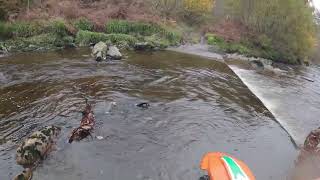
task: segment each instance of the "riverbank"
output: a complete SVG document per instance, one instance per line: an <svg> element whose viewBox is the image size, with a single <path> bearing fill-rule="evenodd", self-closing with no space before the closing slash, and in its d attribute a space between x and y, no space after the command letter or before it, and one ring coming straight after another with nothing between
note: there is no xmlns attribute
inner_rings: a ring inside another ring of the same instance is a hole
<svg viewBox="0 0 320 180"><path fill-rule="evenodd" d="M112 20L107 22L103 32L95 32L92 23L85 19L79 19L73 22L68 22L62 19L58 19L48 22L39 21L29 22L0 23L0 35L4 39L0 44L0 50L2 53L9 52L43 51L67 48L88 46L96 43L100 41L112 43L124 49L132 49L138 43L143 43L148 44L149 49L159 50L167 48L169 46L175 46L180 44L182 40L182 35L179 31L164 25L154 23L120 20Z"/></svg>

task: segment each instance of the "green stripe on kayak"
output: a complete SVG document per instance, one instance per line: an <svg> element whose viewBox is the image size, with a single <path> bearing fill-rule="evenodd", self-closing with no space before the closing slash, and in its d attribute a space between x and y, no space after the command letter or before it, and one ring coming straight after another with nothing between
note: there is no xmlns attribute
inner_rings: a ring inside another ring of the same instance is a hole
<svg viewBox="0 0 320 180"><path fill-rule="evenodd" d="M231 176L231 180L249 180L248 176L246 174L233 158L227 156L223 156L221 159L223 160L227 168L229 173Z"/></svg>

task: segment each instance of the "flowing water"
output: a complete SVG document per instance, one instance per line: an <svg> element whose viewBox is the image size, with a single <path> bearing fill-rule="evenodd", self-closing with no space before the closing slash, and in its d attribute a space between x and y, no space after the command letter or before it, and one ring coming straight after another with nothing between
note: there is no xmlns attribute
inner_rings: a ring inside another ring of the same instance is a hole
<svg viewBox="0 0 320 180"><path fill-rule="evenodd" d="M58 140L56 149L36 168L33 180L107 180L136 180L196 180L205 173L198 168L201 158L206 152L221 151L229 153L246 162L251 168L259 180L276 179L286 179L293 166L297 153L290 138L267 109L225 63L215 61L195 56L166 51L150 53L141 53L125 52L126 58L120 61L97 63L91 59L89 48L46 53L25 53L0 58L0 180L10 179L23 169L15 163L15 148L30 133L44 126L54 124L62 127L62 132ZM72 128L77 127L82 116L80 112L85 106L85 97L93 104L97 123L93 136L78 143L68 144L67 140ZM140 109L134 105L141 102L149 102L152 106L148 109Z"/></svg>
<svg viewBox="0 0 320 180"><path fill-rule="evenodd" d="M303 145L306 136L313 130L320 127L320 123L319 119L320 115L320 84L319 80L320 72L320 66L316 65L309 67L295 67L287 69L287 71L279 71L279 69L258 71L233 64L229 66L242 80L249 88L265 105L276 118L277 120L290 135L295 143L299 146Z"/></svg>

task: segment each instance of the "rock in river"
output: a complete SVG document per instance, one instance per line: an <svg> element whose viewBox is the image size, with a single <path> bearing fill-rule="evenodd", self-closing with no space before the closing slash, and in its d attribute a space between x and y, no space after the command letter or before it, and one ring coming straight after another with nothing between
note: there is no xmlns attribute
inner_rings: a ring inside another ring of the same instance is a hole
<svg viewBox="0 0 320 180"><path fill-rule="evenodd" d="M92 51L92 55L96 60L97 61L101 61L106 59L107 58L107 54L108 48L107 44L103 42L98 42L100 43L95 44Z"/></svg>
<svg viewBox="0 0 320 180"><path fill-rule="evenodd" d="M53 126L49 126L39 131L34 132L30 137L25 140L17 150L16 157L16 163L25 167L31 167L44 158L50 151L54 143L55 139L58 135L61 129L59 127Z"/></svg>
<svg viewBox="0 0 320 180"><path fill-rule="evenodd" d="M119 50L116 46L110 45L112 46L109 46L107 53L107 57L111 59L118 60L122 59L122 55Z"/></svg>
<svg viewBox="0 0 320 180"><path fill-rule="evenodd" d="M95 44L92 51L92 56L97 60L95 61L100 61L108 59L117 60L118 60L122 59L122 55L117 47L112 45L108 46L107 44L103 42L98 42L100 43Z"/></svg>
<svg viewBox="0 0 320 180"><path fill-rule="evenodd" d="M141 43L137 43L134 45L134 49L138 51L142 51L153 50L154 48L155 47L151 44L147 42L139 42Z"/></svg>

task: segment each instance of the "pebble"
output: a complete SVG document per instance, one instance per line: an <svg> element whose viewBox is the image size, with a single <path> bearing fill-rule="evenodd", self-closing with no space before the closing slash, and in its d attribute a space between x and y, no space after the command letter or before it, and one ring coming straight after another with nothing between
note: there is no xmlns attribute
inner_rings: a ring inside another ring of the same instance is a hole
<svg viewBox="0 0 320 180"><path fill-rule="evenodd" d="M101 136L99 136L95 137L99 140L103 140L105 138Z"/></svg>

